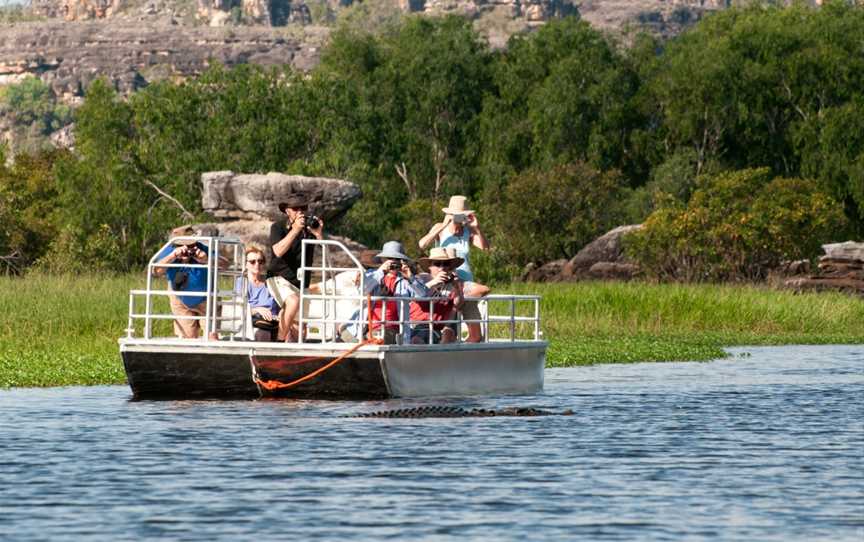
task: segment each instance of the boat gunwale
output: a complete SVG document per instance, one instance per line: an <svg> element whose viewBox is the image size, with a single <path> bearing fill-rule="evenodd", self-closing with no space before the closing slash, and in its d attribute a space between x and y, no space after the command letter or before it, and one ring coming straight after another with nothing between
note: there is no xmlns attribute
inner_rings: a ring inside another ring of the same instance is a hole
<svg viewBox="0 0 864 542"><path fill-rule="evenodd" d="M122 338L118 340L121 351L145 352L150 351L177 352L190 352L221 354L234 352L245 355L252 353L256 355L288 355L295 353L307 355L311 353L332 354L338 355L352 349L357 353L401 352L430 353L453 351L471 351L504 350L528 348L540 348L545 350L548 346L548 342L544 340L539 341L531 340L513 341L507 340L472 343L463 342L431 345L423 344L365 344L357 348L357 343L290 343L243 341L203 341L199 339L162 338L158 339L134 339Z"/></svg>

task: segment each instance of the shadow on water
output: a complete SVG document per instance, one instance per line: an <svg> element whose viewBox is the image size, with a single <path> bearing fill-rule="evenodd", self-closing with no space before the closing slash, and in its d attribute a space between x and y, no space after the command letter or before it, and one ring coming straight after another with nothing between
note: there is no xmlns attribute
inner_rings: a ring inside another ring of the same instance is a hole
<svg viewBox="0 0 864 542"><path fill-rule="evenodd" d="M131 401L128 387L21 389L0 391L0 528L10 540L167 538L189 540L272 538L371 540L385 539L610 540L724 539L729 540L861 540L864 533L864 349L860 345L733 349L732 354L751 353L708 363L608 365L546 371L546 393L529 397L450 398L350 402L273 400L233 401ZM472 409L534 408L557 412L572 408L572 416L423 418L361 418L358 413L425 407Z"/></svg>

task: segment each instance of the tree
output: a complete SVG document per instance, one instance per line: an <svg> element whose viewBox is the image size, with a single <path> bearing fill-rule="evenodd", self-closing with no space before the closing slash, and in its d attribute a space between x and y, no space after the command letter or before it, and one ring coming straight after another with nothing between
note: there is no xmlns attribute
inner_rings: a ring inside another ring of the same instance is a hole
<svg viewBox="0 0 864 542"><path fill-rule="evenodd" d="M623 168L627 173L634 173L634 164L630 159L630 132L642 122L631 102L639 88L638 78L625 59L605 37L585 22L572 18L549 22L534 34L514 36L494 67L495 93L486 100L481 120L482 161L483 175L495 190L497 180L532 167L545 167L575 161L584 161L599 169Z"/></svg>
<svg viewBox="0 0 864 542"><path fill-rule="evenodd" d="M502 198L496 203L488 204L482 208L495 242L496 249L507 263L521 266L529 262L543 262L559 258L571 258L581 248L601 234L620 224L622 213L620 202L626 186L620 174L614 171L601 172L586 164L578 163L553 166L550 170L528 170L511 178L503 191Z"/></svg>

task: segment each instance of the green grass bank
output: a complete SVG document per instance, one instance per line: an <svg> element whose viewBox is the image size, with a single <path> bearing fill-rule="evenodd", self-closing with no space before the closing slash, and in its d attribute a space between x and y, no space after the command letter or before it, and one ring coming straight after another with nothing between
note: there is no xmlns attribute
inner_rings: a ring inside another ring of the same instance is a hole
<svg viewBox="0 0 864 542"><path fill-rule="evenodd" d="M837 294L814 294L800 295L751 286L713 285L666 285L594 282L570 284L512 284L495 288L499 292L543 294L542 314L544 335L550 341L549 364L555 366L644 361L706 360L723 356L722 346L796 344L864 343L864 303L858 299ZM25 278L0 278L0 387L120 384L126 382L116 343L126 325L129 289L144 287L143 274L101 277L31 275Z"/></svg>

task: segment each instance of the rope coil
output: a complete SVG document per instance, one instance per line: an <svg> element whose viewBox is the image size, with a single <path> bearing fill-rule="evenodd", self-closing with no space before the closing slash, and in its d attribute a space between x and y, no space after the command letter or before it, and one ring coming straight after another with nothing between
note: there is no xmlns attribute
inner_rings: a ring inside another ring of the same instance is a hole
<svg viewBox="0 0 864 542"><path fill-rule="evenodd" d="M371 293L367 297L368 319L367 338L361 341L348 350L343 353L323 366L304 376L289 382L284 382L277 380L263 380L257 377L257 366L253 365L254 368L253 377L254 382L260 387L268 391L291 388L311 379L323 373L336 365L351 355L363 346L372 344L379 345L385 343L382 339L372 337L372 330ZM306 357L286 363L289 365L299 365L314 360L321 359L316 357Z"/></svg>

